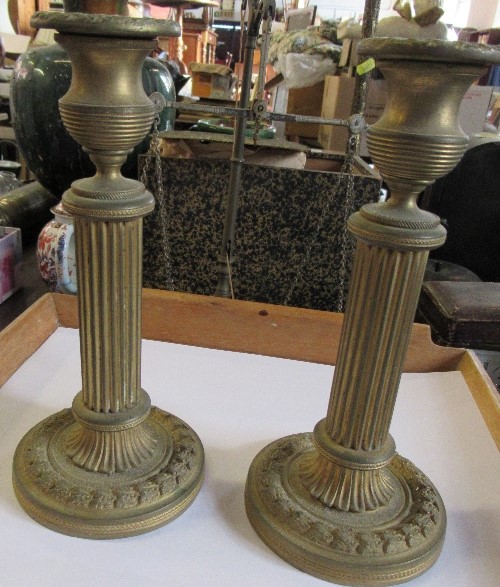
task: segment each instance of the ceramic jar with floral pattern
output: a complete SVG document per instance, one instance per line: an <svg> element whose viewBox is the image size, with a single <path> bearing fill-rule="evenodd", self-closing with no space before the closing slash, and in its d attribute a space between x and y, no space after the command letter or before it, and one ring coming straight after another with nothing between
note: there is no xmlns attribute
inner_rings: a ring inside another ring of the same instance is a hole
<svg viewBox="0 0 500 587"><path fill-rule="evenodd" d="M77 292L76 264L73 219L64 209L61 202L51 209L55 218L45 225L38 238L37 247L37 261L39 270L43 280L49 287L51 291L73 294Z"/></svg>

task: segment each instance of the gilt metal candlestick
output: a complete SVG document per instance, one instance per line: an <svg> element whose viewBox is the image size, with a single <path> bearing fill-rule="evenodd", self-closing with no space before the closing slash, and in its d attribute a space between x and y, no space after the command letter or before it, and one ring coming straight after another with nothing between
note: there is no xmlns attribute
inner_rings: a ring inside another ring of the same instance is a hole
<svg viewBox="0 0 500 587"><path fill-rule="evenodd" d="M172 22L107 15L36 13L31 21L36 28L52 28L59 31L57 40L70 54L73 69L71 89L60 101L61 116L68 131L88 152L98 171L94 177L75 181L63 197L64 208L74 216L79 290L78 297L83 390L75 397L72 407L47 418L27 433L18 446L14 459L13 482L18 500L27 513L43 525L62 533L89 538L116 538L142 533L163 525L183 512L192 502L201 486L203 475L203 448L195 432L178 418L151 406L149 396L140 386L142 251L142 218L153 209L153 197L140 182L122 177L120 169L127 155L150 129L157 109L143 91L141 73L143 60L156 45L155 37L179 34L178 27Z"/></svg>
<svg viewBox="0 0 500 587"><path fill-rule="evenodd" d="M484 72L486 63L500 63L500 51L493 47L459 43L394 39L370 39L361 42L359 52L374 57L387 82L388 100L382 119L368 129L368 146L373 160L390 187L391 196L387 203L366 205L349 219L349 228L358 241L334 379L326 418L318 423L313 434L299 434L276 441L262 450L252 463L246 485L246 511L255 531L272 550L296 567L323 579L349 585L386 585L404 582L421 574L435 562L442 548L446 525L445 507L433 483L412 463L397 454L389 429L419 293L429 251L443 244L446 235L437 217L418 208L415 200L424 187L453 168L464 154L468 139L460 129L457 119L462 98L469 85Z"/></svg>

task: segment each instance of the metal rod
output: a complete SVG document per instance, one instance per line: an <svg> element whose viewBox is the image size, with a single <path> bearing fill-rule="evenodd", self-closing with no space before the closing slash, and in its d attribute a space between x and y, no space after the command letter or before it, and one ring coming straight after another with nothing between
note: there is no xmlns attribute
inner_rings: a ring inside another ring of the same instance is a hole
<svg viewBox="0 0 500 587"><path fill-rule="evenodd" d="M346 119L332 119L320 117L291 114L278 113L274 112L263 113L262 118L280 121L291 122L315 124L319 124L350 127L350 121Z"/></svg>
<svg viewBox="0 0 500 587"><path fill-rule="evenodd" d="M222 241L218 261L218 282L215 292L216 296L230 298L231 294L230 278L232 259L232 251L241 184L241 178L244 156L245 137L247 122L246 116L236 117L229 186L226 203L226 213ZM244 63L240 96L240 106L248 110L250 96L253 60L261 21L263 13L262 7L259 11L259 0L253 0L249 3L250 7L244 57Z"/></svg>
<svg viewBox="0 0 500 587"><path fill-rule="evenodd" d="M362 39L373 37L375 32L379 14L380 4L380 0L365 0L365 3L362 26ZM366 102L368 87L368 82L371 74L369 72L361 75L356 75L353 100L351 110L351 114L364 114L366 106ZM360 135L357 135L355 143L355 154L359 154L360 146Z"/></svg>
<svg viewBox="0 0 500 587"><path fill-rule="evenodd" d="M208 113L223 116L233 116L237 118L246 118L248 120L254 120L254 111L250 108L234 108L230 107L200 104L191 104L180 102L167 102L166 106L184 112L193 112ZM349 127L351 122L347 119L334 119L285 113L271 112L266 112L260 115L262 119L278 120L279 121L342 126Z"/></svg>
<svg viewBox="0 0 500 587"><path fill-rule="evenodd" d="M216 114L216 115L225 116L244 117L249 115L252 111L248 108L242 108L222 106L203 104L179 102L167 102L166 107L170 108L174 108L180 112L194 112Z"/></svg>

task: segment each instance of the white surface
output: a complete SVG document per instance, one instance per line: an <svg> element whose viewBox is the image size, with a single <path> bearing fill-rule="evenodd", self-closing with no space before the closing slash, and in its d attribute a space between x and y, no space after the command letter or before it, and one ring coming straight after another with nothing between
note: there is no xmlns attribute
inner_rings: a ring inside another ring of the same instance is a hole
<svg viewBox="0 0 500 587"><path fill-rule="evenodd" d="M26 51L31 40L31 37L28 35L22 35L9 32L5 31L0 33L2 39L2 43L5 49L6 53L14 54L19 55Z"/></svg>
<svg viewBox="0 0 500 587"><path fill-rule="evenodd" d="M206 451L206 480L197 500L181 517L159 530L137 537L107 541L90 541L56 534L32 521L18 505L11 487L11 462L16 445L27 430L49 414L69 406L80 385L78 331L60 328L16 373L0 391L0 429L2 433L0 461L0 587L34 586L38 587L141 586L152 580L155 585L190 586L316 586L328 584L302 573L278 558L259 540L246 519L243 502L244 483L251 460L267 443L287 434L312 430L317 421L325 416L333 370L328 366L147 341L143 343L143 385L156 405L186 420L199 433ZM399 452L413 461L433 480L447 506L448 528L443 553L431 571L409 583L414 587L496 587L500 576L499 513L500 482L498 453L460 373L404 375L391 428Z"/></svg>

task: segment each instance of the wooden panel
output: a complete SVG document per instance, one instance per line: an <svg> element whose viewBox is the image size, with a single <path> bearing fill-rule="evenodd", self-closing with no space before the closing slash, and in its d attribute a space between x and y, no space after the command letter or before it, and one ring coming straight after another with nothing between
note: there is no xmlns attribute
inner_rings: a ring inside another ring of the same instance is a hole
<svg viewBox="0 0 500 587"><path fill-rule="evenodd" d="M324 81L312 86L301 88L296 88L290 89L288 94L287 113L308 116L321 116L322 105L324 89ZM287 122L285 126L285 134L291 136L295 136L318 139L319 125L315 124L303 123Z"/></svg>
<svg viewBox="0 0 500 587"><path fill-rule="evenodd" d="M183 31L183 35L184 47L183 62L189 67L190 63L196 62L201 64L203 61L202 57L201 44L201 36L197 33Z"/></svg>
<svg viewBox="0 0 500 587"><path fill-rule="evenodd" d="M224 350L228 350L273 356L327 364L335 364L343 317L339 314L328 312L188 294L145 289L143 295L143 338ZM431 341L429 328L425 325L414 324L404 371L411 372L446 371L456 369L464 350L437 346ZM61 326L77 327L77 314L76 299L71 296L53 294Z"/></svg>
<svg viewBox="0 0 500 587"><path fill-rule="evenodd" d="M30 27L30 20L31 16L37 9L37 5L36 0L15 0L9 4L9 15L14 24L15 33L29 36L34 35L36 31Z"/></svg>
<svg viewBox="0 0 500 587"><path fill-rule="evenodd" d="M0 333L0 386L4 384L9 378L41 345L57 328L59 324L53 297L47 293L4 329Z"/></svg>
<svg viewBox="0 0 500 587"><path fill-rule="evenodd" d="M500 451L500 396L496 388L491 381L478 358L469 351L465 351L459 363L458 367L464 377L474 399L488 428L497 446Z"/></svg>
<svg viewBox="0 0 500 587"><path fill-rule="evenodd" d="M183 62L187 67L191 62L204 63L214 63L215 51L218 36L210 31L203 31L199 32L186 30L184 27L182 35L183 44L184 48L183 53ZM175 59L177 52L177 47L178 39L173 37L159 37L159 47L163 50L167 51L169 55L169 59ZM204 48L209 54L208 56L203 52Z"/></svg>

